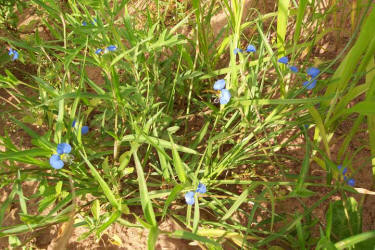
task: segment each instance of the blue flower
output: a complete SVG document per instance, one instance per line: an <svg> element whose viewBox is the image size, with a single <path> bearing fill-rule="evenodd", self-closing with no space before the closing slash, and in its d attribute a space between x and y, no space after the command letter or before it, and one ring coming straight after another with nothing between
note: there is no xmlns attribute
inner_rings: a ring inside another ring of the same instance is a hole
<svg viewBox="0 0 375 250"><path fill-rule="evenodd" d="M100 48L96 50L95 53L96 54L100 54L103 50Z"/></svg>
<svg viewBox="0 0 375 250"><path fill-rule="evenodd" d="M205 185L201 183L199 183L198 188L197 186L196 192L203 194L206 193L207 189Z"/></svg>
<svg viewBox="0 0 375 250"><path fill-rule="evenodd" d="M228 103L230 101L231 95L229 91L230 90L224 89L221 90L220 100L220 104L224 105Z"/></svg>
<svg viewBox="0 0 375 250"><path fill-rule="evenodd" d="M71 147L68 143L61 143L57 145L57 153L61 155L62 154L68 154L70 153L72 148Z"/></svg>
<svg viewBox="0 0 375 250"><path fill-rule="evenodd" d="M345 167L344 169L342 165L339 165L338 168L339 171L341 172L342 169L342 173L344 176L347 172L347 168Z"/></svg>
<svg viewBox="0 0 375 250"><path fill-rule="evenodd" d="M81 134L83 135L88 133L89 131L89 127L87 126L82 126L81 130Z"/></svg>
<svg viewBox="0 0 375 250"><path fill-rule="evenodd" d="M55 169L60 169L64 166L64 162L61 159L59 154L55 154L51 156L49 160L50 161L50 165Z"/></svg>
<svg viewBox="0 0 375 250"><path fill-rule="evenodd" d="M82 26L87 26L87 22L85 21L83 21L82 24Z"/></svg>
<svg viewBox="0 0 375 250"><path fill-rule="evenodd" d="M314 79L310 81L305 81L303 84L303 86L307 88L309 90L313 89L316 85L317 80L315 79Z"/></svg>
<svg viewBox="0 0 375 250"><path fill-rule="evenodd" d="M297 73L298 72L298 68L295 66L289 66L289 69L293 72Z"/></svg>
<svg viewBox="0 0 375 250"><path fill-rule="evenodd" d="M352 179L347 180L347 184L353 187L354 187L355 184L355 180L351 178Z"/></svg>
<svg viewBox="0 0 375 250"><path fill-rule="evenodd" d="M95 17L91 23L93 25L95 25L97 23L97 19Z"/></svg>
<svg viewBox="0 0 375 250"><path fill-rule="evenodd" d="M103 53L105 54L111 51L113 52L113 51L117 50L117 47L115 45L111 45L109 46L105 48L104 47Z"/></svg>
<svg viewBox="0 0 375 250"><path fill-rule="evenodd" d="M185 196L186 203L189 205L193 205L195 203L195 199L194 197L195 193L192 191L190 191L186 193Z"/></svg>
<svg viewBox="0 0 375 250"><path fill-rule="evenodd" d="M254 45L250 44L246 47L248 48L245 50L248 52L256 52L256 49Z"/></svg>
<svg viewBox="0 0 375 250"><path fill-rule="evenodd" d="M214 84L213 89L216 90L223 90L221 89L225 88L225 84L226 84L224 79L219 79L221 80L217 80Z"/></svg>
<svg viewBox="0 0 375 250"><path fill-rule="evenodd" d="M114 51L118 48L114 45L111 45L107 47L107 50L110 51Z"/></svg>
<svg viewBox="0 0 375 250"><path fill-rule="evenodd" d="M52 167L56 169L61 169L64 165L64 161L68 163L71 158L69 154L70 153L72 148L71 147L68 143L61 143L57 145L57 154L52 155L49 160Z"/></svg>
<svg viewBox="0 0 375 250"><path fill-rule="evenodd" d="M88 133L89 131L89 127L87 126L82 126L81 130L81 134L83 135ZM76 122L76 120L74 120L72 124L72 127L75 128Z"/></svg>
<svg viewBox="0 0 375 250"><path fill-rule="evenodd" d="M319 69L314 67L311 67L307 69L307 74L313 78L315 78L318 74L319 76L320 71Z"/></svg>
<svg viewBox="0 0 375 250"><path fill-rule="evenodd" d="M10 56L13 55L12 60L13 61L19 58L19 53L15 50L11 48L9 48L8 56L9 54Z"/></svg>
<svg viewBox="0 0 375 250"><path fill-rule="evenodd" d="M284 64L288 64L289 59L287 58L289 57L285 56L280 58L279 57L278 62Z"/></svg>
<svg viewBox="0 0 375 250"><path fill-rule="evenodd" d="M244 51L242 49L236 48L233 50L233 52L235 55L239 53L242 53Z"/></svg>

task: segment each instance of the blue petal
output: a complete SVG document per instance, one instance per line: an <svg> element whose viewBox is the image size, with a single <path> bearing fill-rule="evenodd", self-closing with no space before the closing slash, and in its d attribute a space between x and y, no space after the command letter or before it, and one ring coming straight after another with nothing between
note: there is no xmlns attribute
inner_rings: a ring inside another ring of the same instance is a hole
<svg viewBox="0 0 375 250"><path fill-rule="evenodd" d="M96 50L95 53L96 54L100 54L102 51L102 49L100 48Z"/></svg>
<svg viewBox="0 0 375 250"><path fill-rule="evenodd" d="M279 57L278 62L283 64L287 64L289 60L287 56L285 56L280 58Z"/></svg>
<svg viewBox="0 0 375 250"><path fill-rule="evenodd" d="M89 131L89 127L87 126L82 126L81 130L81 134L83 135L88 133Z"/></svg>
<svg viewBox="0 0 375 250"><path fill-rule="evenodd" d="M338 167L337 167L340 172L342 168L342 165L338 165Z"/></svg>
<svg viewBox="0 0 375 250"><path fill-rule="evenodd" d="M67 143L61 143L57 145L57 153L60 154L67 154L71 152L71 146Z"/></svg>
<svg viewBox="0 0 375 250"><path fill-rule="evenodd" d="M355 180L351 178L351 180L350 178L347 182L347 184L353 187L355 184Z"/></svg>
<svg viewBox="0 0 375 250"><path fill-rule="evenodd" d="M18 59L19 55L17 51L15 50L13 50L13 54L14 52L12 60L13 61L17 59Z"/></svg>
<svg viewBox="0 0 375 250"><path fill-rule="evenodd" d="M315 79L310 81L306 81L303 83L303 87L304 86L309 90L313 89L316 85L317 80Z"/></svg>
<svg viewBox="0 0 375 250"><path fill-rule="evenodd" d="M83 21L82 24L83 26L87 26L87 22L85 21Z"/></svg>
<svg viewBox="0 0 375 250"><path fill-rule="evenodd" d="M297 73L298 72L298 68L295 66L289 66L290 70L293 72Z"/></svg>
<svg viewBox="0 0 375 250"><path fill-rule="evenodd" d="M187 204L189 205L193 205L195 202L194 194L196 194L192 191L189 191L189 192L185 194L185 199Z"/></svg>
<svg viewBox="0 0 375 250"><path fill-rule="evenodd" d="M13 50L14 49L10 48L9 49L8 55L13 55Z"/></svg>
<svg viewBox="0 0 375 250"><path fill-rule="evenodd" d="M249 46L248 44L246 51L249 52L256 52L256 49L254 45L250 44Z"/></svg>
<svg viewBox="0 0 375 250"><path fill-rule="evenodd" d="M230 101L231 95L229 91L230 90L224 89L222 89L221 92L220 100L220 104L224 105L228 103Z"/></svg>
<svg viewBox="0 0 375 250"><path fill-rule="evenodd" d="M203 194L206 193L207 189L205 185L201 183L200 182L197 188L196 192Z"/></svg>
<svg viewBox="0 0 375 250"><path fill-rule="evenodd" d="M76 124L76 120L73 120L72 125L72 127L75 127Z"/></svg>
<svg viewBox="0 0 375 250"><path fill-rule="evenodd" d="M226 84L224 79L219 79L221 80L217 80L214 84L213 89L216 90L223 90L221 89L225 88L225 84Z"/></svg>
<svg viewBox="0 0 375 250"><path fill-rule="evenodd" d="M49 160L51 166L56 169L60 169L64 166L64 162L61 160L59 155L57 154L55 154L51 156Z"/></svg>
<svg viewBox="0 0 375 250"><path fill-rule="evenodd" d="M95 25L97 23L97 19L95 17L94 20L90 23L93 25Z"/></svg>
<svg viewBox="0 0 375 250"><path fill-rule="evenodd" d="M244 51L242 49L236 48L233 50L233 52L235 55L239 53L242 53Z"/></svg>
<svg viewBox="0 0 375 250"><path fill-rule="evenodd" d="M318 74L319 76L320 71L319 69L314 67L311 67L307 69L307 74L313 78L315 78Z"/></svg>
<svg viewBox="0 0 375 250"><path fill-rule="evenodd" d="M114 51L118 48L114 45L111 45L106 48L110 51Z"/></svg>

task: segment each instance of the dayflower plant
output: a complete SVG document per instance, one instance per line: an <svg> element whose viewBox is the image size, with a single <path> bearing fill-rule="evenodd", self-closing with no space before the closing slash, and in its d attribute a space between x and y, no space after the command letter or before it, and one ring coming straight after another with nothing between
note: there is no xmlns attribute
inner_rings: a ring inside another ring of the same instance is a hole
<svg viewBox="0 0 375 250"><path fill-rule="evenodd" d="M228 103L230 101L231 95L229 91L230 90L224 89L222 89L221 92L220 99L219 97L220 103L220 104L224 105Z"/></svg>
<svg viewBox="0 0 375 250"><path fill-rule="evenodd" d="M189 205L193 205L195 202L195 197L194 199L195 192L191 191L190 191L186 193L185 196L186 203Z"/></svg>
<svg viewBox="0 0 375 250"><path fill-rule="evenodd" d="M95 54L105 54L109 52L112 52L117 50L117 47L114 45L110 45L104 48L100 48L95 51Z"/></svg>
<svg viewBox="0 0 375 250"><path fill-rule="evenodd" d="M198 188L197 186L196 192L203 194L206 193L207 189L205 185L201 183L199 183Z"/></svg>
<svg viewBox="0 0 375 250"><path fill-rule="evenodd" d="M242 49L236 48L233 50L233 52L235 55L239 53L242 53L244 51Z"/></svg>
<svg viewBox="0 0 375 250"><path fill-rule="evenodd" d="M99 54L104 50L100 48L96 50L95 53L95 54Z"/></svg>
<svg viewBox="0 0 375 250"><path fill-rule="evenodd" d="M317 83L316 79L312 79L314 80L306 81L304 82L303 85L305 87L309 90L313 89L316 85L316 81Z"/></svg>
<svg viewBox="0 0 375 250"><path fill-rule="evenodd" d="M344 176L347 172L347 168L345 166L344 169L342 165L340 165L339 164L338 169ZM341 171L342 169L342 173Z"/></svg>
<svg viewBox="0 0 375 250"><path fill-rule="evenodd" d="M225 84L226 84L224 79L219 79L221 80L217 80L214 84L213 89L216 90L221 90L225 88Z"/></svg>
<svg viewBox="0 0 375 250"><path fill-rule="evenodd" d="M288 65L289 60L287 56L285 56L280 58L279 57L278 62L286 65L287 65L290 70L295 73L299 72L298 71L298 68L296 66L292 65Z"/></svg>
<svg viewBox="0 0 375 250"><path fill-rule="evenodd" d="M207 189L205 184L199 183L197 188L196 191L190 191L185 194L185 200L188 205L193 205L195 202L195 193L198 193L203 194L207 192Z"/></svg>
<svg viewBox="0 0 375 250"><path fill-rule="evenodd" d="M214 90L220 91L220 96L219 98L220 104L224 105L228 103L230 101L231 97L230 91L226 89L225 88L225 84L226 84L224 79L221 79L216 81L213 87Z"/></svg>
<svg viewBox="0 0 375 250"><path fill-rule="evenodd" d="M83 135L88 133L89 131L89 127L87 126L82 126L81 130L81 134ZM76 125L76 120L74 120L72 124L72 127L76 129L77 128Z"/></svg>
<svg viewBox="0 0 375 250"><path fill-rule="evenodd" d="M91 20L91 24L94 25L97 23L97 19L95 17L92 22ZM87 26L87 22L86 21L82 21L82 26Z"/></svg>
<svg viewBox="0 0 375 250"><path fill-rule="evenodd" d="M289 69L294 72L297 73L298 72L298 68L295 66L289 66Z"/></svg>
<svg viewBox="0 0 375 250"><path fill-rule="evenodd" d="M19 58L19 53L15 50L11 48L7 49L9 50L8 55L12 56L12 61L13 61Z"/></svg>
<svg viewBox="0 0 375 250"><path fill-rule="evenodd" d="M342 166L343 165L340 165L336 168L338 168L339 172L343 175L344 179L345 182L349 185L353 187L354 187L355 183L355 180L353 178L349 178L346 176L347 170L347 168Z"/></svg>
<svg viewBox="0 0 375 250"><path fill-rule="evenodd" d="M61 143L57 145L57 150L56 148L57 154L52 155L49 160L51 166L56 169L60 169L64 166L64 162L69 162L70 158L69 153L70 153L72 148L71 147L68 143Z"/></svg>
<svg viewBox="0 0 375 250"><path fill-rule="evenodd" d="M311 67L307 69L307 75L311 76L312 79L310 81L306 81L303 83L303 87L304 86L309 90L313 89L316 85L317 81L316 77L319 75L320 71L319 69L314 67Z"/></svg>
<svg viewBox="0 0 375 250"><path fill-rule="evenodd" d="M245 50L248 52L256 52L256 49L254 45L250 44L246 47L248 48Z"/></svg>
<svg viewBox="0 0 375 250"><path fill-rule="evenodd" d="M113 51L117 50L117 47L115 45L111 45L109 46L104 49L104 53L108 53L109 51L113 52Z"/></svg>
<svg viewBox="0 0 375 250"><path fill-rule="evenodd" d="M279 58L278 61L280 63L287 65L289 61L288 57L286 56Z"/></svg>
<svg viewBox="0 0 375 250"><path fill-rule="evenodd" d="M256 52L256 49L254 45L250 44L249 44L246 49L246 52ZM235 55L239 53L243 53L244 51L242 49L236 48L233 50L233 52Z"/></svg>
<svg viewBox="0 0 375 250"><path fill-rule="evenodd" d="M353 187L354 187L355 183L355 180L351 178L348 180L347 179L347 184Z"/></svg>
<svg viewBox="0 0 375 250"><path fill-rule="evenodd" d="M320 71L319 69L314 67L311 67L307 69L307 74L313 78L314 78L319 75Z"/></svg>

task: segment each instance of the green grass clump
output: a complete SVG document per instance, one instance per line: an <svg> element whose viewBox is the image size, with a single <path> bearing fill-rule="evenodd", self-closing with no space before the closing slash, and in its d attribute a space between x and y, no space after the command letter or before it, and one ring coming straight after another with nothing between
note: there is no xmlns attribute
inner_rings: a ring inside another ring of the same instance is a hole
<svg viewBox="0 0 375 250"><path fill-rule="evenodd" d="M159 235L195 241L202 249L368 249L375 244L375 231L362 230L365 197L374 194L358 177L360 171L372 168L375 179L375 165L371 155L375 154L374 115L374 63L375 41L372 29L375 22L375 10L370 2L358 1L352 19L353 31L350 38L335 56L318 58L318 52L327 37L334 39L333 33L348 27L329 27L330 19L337 20L338 10L348 3L334 3L324 8L316 1L299 1L279 0L275 11L265 12L244 1L125 1L92 0L76 1L32 0L21 5L16 1L8 7L9 18L2 22L5 35L0 38L5 49L1 57L2 70L0 80L4 131L0 139L3 150L0 154L0 188L10 190L0 207L0 237L8 237L11 246L32 247L32 242L17 238L23 234L66 222L58 244L65 247L75 227L84 227L88 231L78 237L81 241L93 234L99 239L114 223L148 230L148 249L154 249ZM6 28L22 10L25 4L40 17L36 22L22 27ZM368 130L369 140L354 151L348 146L363 129ZM4 225L9 209L15 205L19 206L20 224ZM171 232L163 231L158 226L168 218L182 229ZM35 193L27 196L21 185L32 182L38 187ZM211 30L218 13L226 18L220 30ZM359 153L372 150L361 165L356 163ZM354 119L344 136L339 136L337 130ZM215 91L212 86L219 79L225 79L225 87ZM315 88L304 87L303 82L317 80ZM316 74L304 73L312 66L321 70ZM229 102L221 102L225 91L231 93ZM72 150L61 150L62 143L70 144ZM289 63L280 63L279 58L288 56ZM185 196L189 191L193 200L186 203ZM11 129L15 127L23 132L13 135ZM37 206L37 213L30 213L30 206ZM323 208L323 218L315 212ZM339 150L332 149L338 140ZM246 53L248 44L255 46ZM325 174L315 176L317 170Z"/></svg>

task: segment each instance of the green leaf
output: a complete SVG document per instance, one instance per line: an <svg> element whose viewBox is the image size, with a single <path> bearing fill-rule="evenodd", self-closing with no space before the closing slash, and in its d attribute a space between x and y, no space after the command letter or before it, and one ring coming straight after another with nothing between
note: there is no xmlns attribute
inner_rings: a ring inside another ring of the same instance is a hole
<svg viewBox="0 0 375 250"><path fill-rule="evenodd" d="M91 212L94 218L94 219L98 221L99 220L100 210L100 203L98 199L94 200L94 201L91 207Z"/></svg>
<svg viewBox="0 0 375 250"><path fill-rule="evenodd" d="M335 247L340 250L341 249L347 249L347 248L359 243L364 243L368 242L370 248L359 248L362 249L373 249L373 248L375 244L375 229L374 231L364 232L354 236L349 237L336 243L335 242Z"/></svg>
<svg viewBox="0 0 375 250"><path fill-rule="evenodd" d="M358 209L358 205L354 198L350 197L349 199L345 201L345 206L343 200L336 201L330 204L332 211L334 215L332 219L332 234L336 236L339 239L345 239L353 234L351 233L356 234L361 232L360 212Z"/></svg>
<svg viewBox="0 0 375 250"><path fill-rule="evenodd" d="M187 179L186 178L186 174L184 164L181 159L174 143L171 135L169 133L170 141L171 139L172 148L173 164L174 166L178 177L181 182L181 183L185 183Z"/></svg>
<svg viewBox="0 0 375 250"><path fill-rule="evenodd" d="M149 223L153 226L156 226L157 224L154 213L151 200L150 200L147 188L146 180L145 179L143 169L138 157L137 153L137 149L133 148L137 146L132 145L132 149L133 153L133 158L135 163L138 179L140 196L141 200L142 208L143 212L148 223Z"/></svg>
<svg viewBox="0 0 375 250"><path fill-rule="evenodd" d="M254 99L250 100L238 99L237 100L240 104L245 106L254 105L260 106L267 105L288 105L309 104L316 104L321 102L324 100L329 100L333 98L329 96L327 97L315 97L300 99Z"/></svg>
<svg viewBox="0 0 375 250"><path fill-rule="evenodd" d="M11 159L17 160L21 159L25 157L35 157L42 156L47 157L45 156L50 155L51 151L49 151L41 149L29 149L31 150L27 150L16 152L8 152L0 153L0 160Z"/></svg>
<svg viewBox="0 0 375 250"><path fill-rule="evenodd" d="M194 205L194 209L193 226L193 230L192 228L193 233L197 233L199 223L200 215L199 204L198 193L195 193L195 196L198 198L195 198L196 201Z"/></svg>
<svg viewBox="0 0 375 250"><path fill-rule="evenodd" d="M148 250L154 250L155 248L156 243L158 238L158 235L159 231L157 226L153 226L149 231L148 238L148 245L147 243Z"/></svg>
<svg viewBox="0 0 375 250"><path fill-rule="evenodd" d="M355 112L360 114L367 115L374 115L375 113L375 101L363 101L358 103L351 108L350 108L348 112L353 113Z"/></svg>
<svg viewBox="0 0 375 250"><path fill-rule="evenodd" d="M99 173L87 158L85 155L80 152L81 156L82 156L86 163L89 167L94 178L99 184L103 191L105 195L113 207L115 207L117 210L122 211L121 207L121 203L117 200L111 189L101 176Z"/></svg>
<svg viewBox="0 0 375 250"><path fill-rule="evenodd" d="M58 181L55 187L56 196L57 198L60 194L62 189L62 187L63 182L62 181Z"/></svg>
<svg viewBox="0 0 375 250"><path fill-rule="evenodd" d="M152 143L164 148L172 149L172 143L168 141L161 139L149 136L141 135L138 136L134 135L127 135L122 138L121 142L128 141L137 141L137 143L147 143L151 144ZM182 146L175 144L174 145L175 149L178 151L191 154L195 154L199 155L200 154L196 151L192 149Z"/></svg>
<svg viewBox="0 0 375 250"><path fill-rule="evenodd" d="M194 241L198 241L204 243L212 244L212 245L220 247L220 244L217 242L205 237L189 232L181 230L177 230L172 233L169 234L170 237Z"/></svg>
<svg viewBox="0 0 375 250"><path fill-rule="evenodd" d="M118 219L121 215L121 211L117 210L113 212L112 212L110 217L109 218L105 223L101 224L99 228L97 230L96 234L99 239L101 234L104 230L105 230Z"/></svg>
<svg viewBox="0 0 375 250"><path fill-rule="evenodd" d="M248 197L247 197L250 191L250 188L246 189L242 192L242 193L236 200L231 207L221 219L223 221L224 221L231 217L236 210L237 212L237 210L243 202L245 202Z"/></svg>
<svg viewBox="0 0 375 250"><path fill-rule="evenodd" d="M176 198L183 189L184 189L185 185L179 184L177 184L172 190L169 195L166 201L165 202L163 209L162 216L164 218L167 212L169 206Z"/></svg>
<svg viewBox="0 0 375 250"><path fill-rule="evenodd" d="M285 55L285 41L287 26L288 18L289 4L289 0L279 0L278 3L277 27L277 41L278 57L281 57Z"/></svg>

